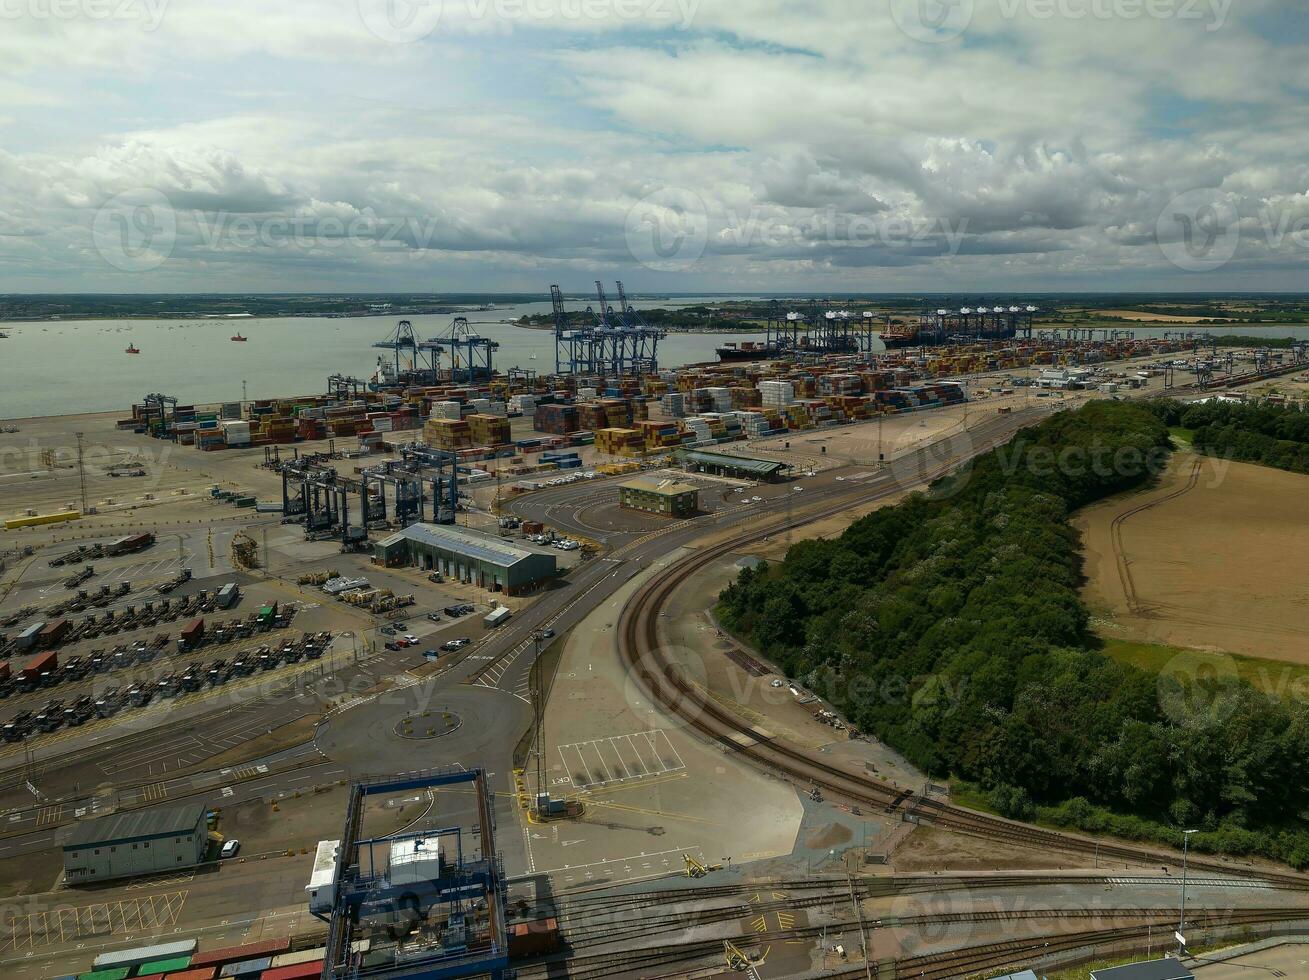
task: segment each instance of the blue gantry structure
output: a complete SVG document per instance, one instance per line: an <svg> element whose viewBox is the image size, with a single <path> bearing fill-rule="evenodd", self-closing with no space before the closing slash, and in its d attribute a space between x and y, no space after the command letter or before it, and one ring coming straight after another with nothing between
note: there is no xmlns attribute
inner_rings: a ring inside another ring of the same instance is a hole
<svg viewBox="0 0 1309 980"><path fill-rule="evenodd" d="M345 822L337 853L325 960L321 980L452 980L476 976L507 980L509 958L505 919L505 874L495 847L493 802L483 769L444 769L362 780L352 784ZM475 789L475 824L406 832L378 838L360 838L368 798L470 785Z"/></svg>
<svg viewBox="0 0 1309 980"><path fill-rule="evenodd" d="M584 320L579 323L565 310L559 285L550 286L555 329L555 373L609 378L656 373L658 369L658 342L666 336L666 331L650 325L628 300L622 282L617 282L618 309L611 304L601 281L595 281L597 302L586 308Z"/></svg>

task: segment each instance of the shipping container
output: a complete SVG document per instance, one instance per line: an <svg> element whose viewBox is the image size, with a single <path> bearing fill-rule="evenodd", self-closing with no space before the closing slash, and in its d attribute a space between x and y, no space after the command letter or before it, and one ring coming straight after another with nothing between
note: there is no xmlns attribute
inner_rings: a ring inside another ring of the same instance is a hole
<svg viewBox="0 0 1309 980"><path fill-rule="evenodd" d="M550 953L558 949L559 935L557 920L553 917L529 922L522 922L511 925L508 934L508 949L511 957L516 958L537 956Z"/></svg>
<svg viewBox="0 0 1309 980"><path fill-rule="evenodd" d="M271 967L276 968L324 961L326 954L326 947L316 947L314 948L280 954L272 958ZM335 846L332 849L333 859L335 854ZM326 842L333 845L337 842Z"/></svg>
<svg viewBox="0 0 1309 980"><path fill-rule="evenodd" d="M322 959L305 963L272 968L263 972L261 980L313 980L321 976L324 963Z"/></svg>
<svg viewBox="0 0 1309 980"><path fill-rule="evenodd" d="M123 980L129 976L130 972L130 967L119 967L85 972L77 975L77 980Z"/></svg>
<svg viewBox="0 0 1309 980"><path fill-rule="evenodd" d="M203 617L191 621L181 630L178 641L178 647L183 650L191 649L199 645L203 638L205 625Z"/></svg>
<svg viewBox="0 0 1309 980"><path fill-rule="evenodd" d="M11 664L7 661L0 662L0 683L2 683L10 678L11 674Z"/></svg>
<svg viewBox="0 0 1309 980"><path fill-rule="evenodd" d="M217 595L217 604L219 608L226 609L230 608L236 601L239 597L240 593L239 586L235 583L226 583L219 591Z"/></svg>
<svg viewBox="0 0 1309 980"><path fill-rule="evenodd" d="M228 964L222 967L219 973L219 978L258 978L269 966L271 958L267 956Z"/></svg>
<svg viewBox="0 0 1309 980"><path fill-rule="evenodd" d="M38 655L28 662L22 670L21 675L25 680L32 681L38 680L42 674L50 672L58 668L58 660L56 651L48 651Z"/></svg>
<svg viewBox="0 0 1309 980"><path fill-rule="evenodd" d="M22 650L32 649L36 645L39 636L46 624L43 620L32 624L20 632L14 641L17 647Z"/></svg>
<svg viewBox="0 0 1309 980"><path fill-rule="evenodd" d="M190 957L179 957L165 960L159 960L140 965L136 973L136 977L160 977L171 972L182 972L190 967Z"/></svg>
<svg viewBox="0 0 1309 980"><path fill-rule="evenodd" d="M287 952L290 945L289 936L275 939L265 940L254 943L228 947L197 953L193 956L191 962L192 968L203 966L221 966L232 963L267 957Z"/></svg>
<svg viewBox="0 0 1309 980"><path fill-rule="evenodd" d="M162 980L215 980L218 968L215 966L208 966L199 968L191 968L182 972L166 974Z"/></svg>
<svg viewBox="0 0 1309 980"><path fill-rule="evenodd" d="M61 618L47 624L38 636L37 645L39 649L48 649L59 644L71 627L70 620Z"/></svg>
<svg viewBox="0 0 1309 980"><path fill-rule="evenodd" d="M93 969L100 970L123 967L133 968L142 964L165 959L192 955L196 948L196 941L193 939L103 953L97 956L93 963Z"/></svg>

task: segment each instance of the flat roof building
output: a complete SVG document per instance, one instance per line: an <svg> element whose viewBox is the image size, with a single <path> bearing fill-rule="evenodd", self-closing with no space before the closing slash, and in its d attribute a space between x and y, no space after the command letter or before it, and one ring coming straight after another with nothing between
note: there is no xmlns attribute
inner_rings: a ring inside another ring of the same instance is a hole
<svg viewBox="0 0 1309 980"><path fill-rule="evenodd" d="M698 488L694 485L668 480L635 479L620 484L620 506L663 516L685 517L695 514L698 509Z"/></svg>
<svg viewBox="0 0 1309 980"><path fill-rule="evenodd" d="M532 550L510 543L495 535L451 526L421 523L410 526L374 545L374 561L392 567L409 564L491 590L513 595L528 591L556 575L556 556L544 550Z"/></svg>
<svg viewBox="0 0 1309 980"><path fill-rule="evenodd" d="M679 464L689 471L700 472L727 477L758 480L767 480L776 479L782 470L789 468L787 464L776 461L697 450L678 450L676 456Z"/></svg>
<svg viewBox="0 0 1309 980"><path fill-rule="evenodd" d="M70 885L191 868L205 860L208 843L206 805L199 803L162 807L118 813L78 824L63 847L65 881Z"/></svg>

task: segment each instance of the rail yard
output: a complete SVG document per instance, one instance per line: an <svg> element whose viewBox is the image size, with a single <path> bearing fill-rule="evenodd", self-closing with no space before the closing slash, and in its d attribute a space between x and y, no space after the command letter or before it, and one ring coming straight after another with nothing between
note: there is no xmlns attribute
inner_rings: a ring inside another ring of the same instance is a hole
<svg viewBox="0 0 1309 980"><path fill-rule="evenodd" d="M1174 946L1181 884L1187 942L1196 948L1302 934L1309 923L1309 878L1280 864L1059 831L967 807L873 734L859 731L826 700L729 635L714 618L714 596L741 571L963 470L1028 427L1092 401L1253 396L1257 385L1309 373L1309 349L1218 348L1191 334L1137 340L1128 329L1044 331L1026 303L937 313L909 332L878 320L805 309L805 339L779 304L762 348L734 347L719 363L659 369L659 331L644 320L620 294L581 323L555 289L556 372L495 369L496 348L460 316L445 335L424 339L404 320L386 338L374 377L331 376L321 391L209 406L154 392L116 414L18 419L0 439L0 552L0 856L4 856L0 973L25 980L70 976L278 977L432 976L609 977L952 977L1157 955ZM161 840L196 813L202 854L91 876L84 852Z"/></svg>

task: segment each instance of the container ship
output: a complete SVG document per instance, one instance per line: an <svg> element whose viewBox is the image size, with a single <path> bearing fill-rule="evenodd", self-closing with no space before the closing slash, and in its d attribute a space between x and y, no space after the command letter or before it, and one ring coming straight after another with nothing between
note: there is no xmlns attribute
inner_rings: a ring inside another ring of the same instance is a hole
<svg viewBox="0 0 1309 980"><path fill-rule="evenodd" d="M729 342L715 349L720 362L733 362L769 359L781 356L783 352L781 348L774 345L752 341L744 341L739 344L734 342Z"/></svg>

